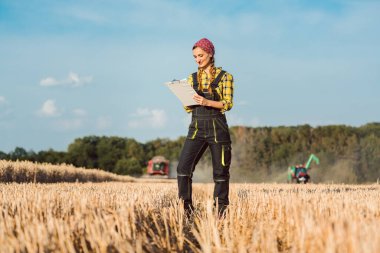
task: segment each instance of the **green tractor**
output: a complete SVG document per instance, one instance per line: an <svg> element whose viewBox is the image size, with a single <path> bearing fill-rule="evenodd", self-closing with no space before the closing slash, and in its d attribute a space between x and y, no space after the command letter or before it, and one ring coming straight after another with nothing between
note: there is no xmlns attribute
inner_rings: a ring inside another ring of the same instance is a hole
<svg viewBox="0 0 380 253"><path fill-rule="evenodd" d="M310 175L308 174L308 170L312 169L311 168L310 166L313 161L318 165L319 165L319 158L313 154L311 154L306 164L300 164L288 167L288 180L287 178L288 183L302 183L306 184L310 179Z"/></svg>

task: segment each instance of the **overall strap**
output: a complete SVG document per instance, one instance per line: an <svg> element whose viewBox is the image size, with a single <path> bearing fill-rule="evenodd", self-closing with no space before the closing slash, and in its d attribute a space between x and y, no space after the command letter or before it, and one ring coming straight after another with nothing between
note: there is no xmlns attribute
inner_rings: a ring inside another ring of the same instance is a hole
<svg viewBox="0 0 380 253"><path fill-rule="evenodd" d="M227 71L222 70L214 80L211 84L211 87L215 89L217 86L218 88L218 85L221 79L224 75L226 72Z"/></svg>
<svg viewBox="0 0 380 253"><path fill-rule="evenodd" d="M193 88L196 92L198 89L199 83L198 85L197 71L196 73L195 71L192 75L193 81Z"/></svg>
<svg viewBox="0 0 380 253"><path fill-rule="evenodd" d="M226 72L227 71L222 70L210 85L211 87L212 88L214 89L219 86L218 85L220 81ZM193 84L193 89L196 91L198 91L198 85L199 87L198 78L197 72L195 72L192 74Z"/></svg>

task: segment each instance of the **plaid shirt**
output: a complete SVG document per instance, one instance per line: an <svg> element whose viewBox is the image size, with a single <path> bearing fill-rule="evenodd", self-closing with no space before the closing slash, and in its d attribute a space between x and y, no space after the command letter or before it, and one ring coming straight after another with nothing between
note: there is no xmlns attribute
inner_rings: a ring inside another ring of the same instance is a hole
<svg viewBox="0 0 380 253"><path fill-rule="evenodd" d="M224 104L224 108L220 109L222 113L231 109L233 105L233 88L234 90L233 76L230 74L226 72L219 83L218 87L215 89L221 99L220 101ZM210 84L210 80L205 72L203 72L202 75L201 80L204 88L206 89L208 88ZM187 79L189 84L193 85L193 78L191 74ZM218 67L216 70L215 77L221 72L222 68ZM192 111L192 107L188 107L184 106L185 110L189 113Z"/></svg>

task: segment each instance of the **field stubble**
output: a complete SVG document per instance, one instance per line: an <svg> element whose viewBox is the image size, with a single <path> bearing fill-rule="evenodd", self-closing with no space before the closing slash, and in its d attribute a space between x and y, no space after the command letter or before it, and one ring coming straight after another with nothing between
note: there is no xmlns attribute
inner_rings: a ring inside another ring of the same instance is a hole
<svg viewBox="0 0 380 253"><path fill-rule="evenodd" d="M181 204L177 199L177 187L175 183L130 183L110 182L110 183L0 184L0 200L2 211L0 218L0 252L375 252L380 252L380 185L312 185L258 184L230 184L230 204L226 217L220 220L216 217L212 203L213 184L194 184L193 198L196 209L193 221L185 219Z"/></svg>

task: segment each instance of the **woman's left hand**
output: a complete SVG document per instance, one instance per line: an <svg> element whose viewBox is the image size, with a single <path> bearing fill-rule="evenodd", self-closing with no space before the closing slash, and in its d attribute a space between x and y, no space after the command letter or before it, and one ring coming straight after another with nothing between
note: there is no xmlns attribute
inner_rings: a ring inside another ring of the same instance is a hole
<svg viewBox="0 0 380 253"><path fill-rule="evenodd" d="M196 94L193 95L193 98L195 101L196 102L200 105L204 106L208 106L209 102L209 100L203 97L196 93Z"/></svg>

